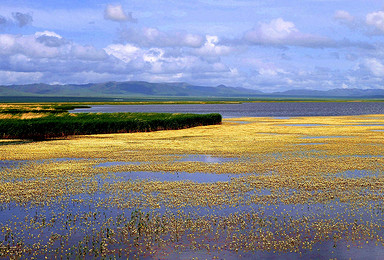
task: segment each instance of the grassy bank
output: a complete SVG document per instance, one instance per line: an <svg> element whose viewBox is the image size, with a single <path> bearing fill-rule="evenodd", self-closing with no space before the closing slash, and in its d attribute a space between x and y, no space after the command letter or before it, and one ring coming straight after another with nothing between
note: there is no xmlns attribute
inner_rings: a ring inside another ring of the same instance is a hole
<svg viewBox="0 0 384 260"><path fill-rule="evenodd" d="M4 104L0 105L0 114L6 114L15 115L29 113L48 113L57 114L67 112L76 108L90 108L90 106L82 104L55 103L47 104L30 103L26 104Z"/></svg>
<svg viewBox="0 0 384 260"><path fill-rule="evenodd" d="M58 137L64 137L70 135L98 134L113 133L142 132L161 130L180 129L204 125L219 124L222 119L221 114L179 114L157 113L116 113L90 114L86 113L74 114L65 113L56 115L52 114L44 117L27 119L17 119L13 118L0 120L0 138L7 139L24 139L43 140Z"/></svg>

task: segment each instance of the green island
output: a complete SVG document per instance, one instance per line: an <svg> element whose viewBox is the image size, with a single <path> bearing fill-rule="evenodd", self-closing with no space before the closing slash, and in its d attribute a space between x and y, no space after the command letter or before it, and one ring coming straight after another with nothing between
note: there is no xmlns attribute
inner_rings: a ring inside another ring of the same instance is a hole
<svg viewBox="0 0 384 260"><path fill-rule="evenodd" d="M7 139L24 139L43 140L58 137L65 137L71 135L102 134L111 133L145 132L161 130L180 129L202 125L219 124L222 119L220 114L203 114L205 115L193 114L149 113L85 113L71 114L67 111L76 108L86 108L89 106L81 105L60 104L58 105L33 106L17 107L16 108L5 106L0 112L3 117L0 121L0 138Z"/></svg>

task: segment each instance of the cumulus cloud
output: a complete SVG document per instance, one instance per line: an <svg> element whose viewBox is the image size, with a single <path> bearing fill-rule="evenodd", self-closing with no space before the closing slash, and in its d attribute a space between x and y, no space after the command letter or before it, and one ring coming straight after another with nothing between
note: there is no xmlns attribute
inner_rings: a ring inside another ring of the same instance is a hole
<svg viewBox="0 0 384 260"><path fill-rule="evenodd" d="M45 31L43 32L36 32L35 35L36 39L38 42L43 44L48 47L58 47L64 45L68 43L68 41L66 40L61 36L53 32L49 31Z"/></svg>
<svg viewBox="0 0 384 260"><path fill-rule="evenodd" d="M136 44L140 46L147 47L188 47L197 48L203 45L204 40L202 36L195 34L188 33L184 32L165 32L161 31L156 28L146 27L142 28L128 28L124 29L121 33L121 40L130 43Z"/></svg>
<svg viewBox="0 0 384 260"><path fill-rule="evenodd" d="M16 13L12 13L12 16L16 22L19 27L22 27L31 24L33 21L33 19L31 15L26 13L14 12Z"/></svg>
<svg viewBox="0 0 384 260"><path fill-rule="evenodd" d="M53 32L46 31L44 32L39 32L33 35L23 35L0 34L0 71L21 72L39 72L44 74L51 73L56 73L62 76L63 73L72 73L84 71L93 71L104 72L115 71L118 73L124 70L127 66L123 68L119 68L120 63L115 60L111 59L109 55L102 49L98 49L92 46L77 44L66 40L61 36ZM63 44L57 44L56 40L66 42Z"/></svg>
<svg viewBox="0 0 384 260"><path fill-rule="evenodd" d="M229 47L231 46L220 45L218 36L216 36L206 35L206 40L203 46L197 49L194 53L198 55L205 56L222 56L227 55L233 52L235 48Z"/></svg>
<svg viewBox="0 0 384 260"><path fill-rule="evenodd" d="M104 11L104 17L105 19L119 22L134 22L138 21L134 18L133 17L131 12L128 13L128 14L124 12L123 7L120 5L109 5L111 4L107 5Z"/></svg>
<svg viewBox="0 0 384 260"><path fill-rule="evenodd" d="M104 49L108 54L120 60L133 66L142 66L139 68L145 68L147 73L152 73L151 79L169 77L171 80L175 75L179 75L183 80L185 75L204 73L213 73L228 72L229 68L219 60L210 61L198 56L191 55L187 53L181 52L176 53L171 50L168 53L168 49L163 49L158 47L146 48L140 48L131 44L113 44L108 46Z"/></svg>
<svg viewBox="0 0 384 260"><path fill-rule="evenodd" d="M122 45L124 44L112 44L103 49L108 53L106 54L112 55L117 58L127 63L135 59L139 54L140 56L140 49L130 44Z"/></svg>
<svg viewBox="0 0 384 260"><path fill-rule="evenodd" d="M383 11L380 11L376 12L368 13L366 16L366 24L373 27L378 31L382 33L384 33L384 13Z"/></svg>
<svg viewBox="0 0 384 260"><path fill-rule="evenodd" d="M364 63L365 66L374 76L379 77L384 77L384 66L381 62L374 58L369 58L371 59L366 59Z"/></svg>
<svg viewBox="0 0 384 260"><path fill-rule="evenodd" d="M174 52L172 48L148 47L141 47L130 44L112 44L102 49L89 45L81 45L68 40L53 31L43 31L28 35L0 34L0 70L6 75L20 75L20 80L4 79L3 84L9 84L16 83L28 78L30 83L38 80L44 82L74 82L94 81L89 75L94 75L94 79L107 80L128 80L132 78L146 80L163 79L164 81L171 80L191 80L197 75L208 80L221 75L228 75L222 77L232 77L234 69L221 62L219 58L211 60L182 51Z"/></svg>
<svg viewBox="0 0 384 260"><path fill-rule="evenodd" d="M5 71L0 69L0 81L4 84L20 84L20 82L38 82L42 79L43 75L43 73L39 72L23 72Z"/></svg>
<svg viewBox="0 0 384 260"><path fill-rule="evenodd" d="M334 42L328 38L325 37L302 33L297 29L294 23L287 21L285 21L281 18L272 20L270 23L261 23L253 29L246 32L243 38L250 44L262 45L283 46L299 46L316 48L323 47L329 47L334 45Z"/></svg>

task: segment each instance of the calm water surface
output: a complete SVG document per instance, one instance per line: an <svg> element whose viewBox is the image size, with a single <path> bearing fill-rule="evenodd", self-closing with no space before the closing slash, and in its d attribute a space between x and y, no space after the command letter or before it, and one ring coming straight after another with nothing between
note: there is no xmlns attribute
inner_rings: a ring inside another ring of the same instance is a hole
<svg viewBox="0 0 384 260"><path fill-rule="evenodd" d="M171 113L195 113L199 114L214 113L220 113L224 118L245 117L291 117L314 116L332 116L353 115L376 114L384 114L384 102L260 102L258 103L226 104L186 104L163 105L107 105L93 106L88 109L76 109L72 112L101 112L105 113L122 112L148 112Z"/></svg>

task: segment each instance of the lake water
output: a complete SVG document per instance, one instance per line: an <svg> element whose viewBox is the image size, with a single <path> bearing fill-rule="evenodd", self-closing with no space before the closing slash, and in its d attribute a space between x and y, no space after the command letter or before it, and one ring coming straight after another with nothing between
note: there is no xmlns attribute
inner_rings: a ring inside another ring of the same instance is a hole
<svg viewBox="0 0 384 260"><path fill-rule="evenodd" d="M76 109L71 112L101 112L105 113L122 112L147 112L170 113L195 113L199 114L214 113L220 113L224 118L245 117L291 117L314 116L332 116L353 115L376 114L384 114L384 102L258 102L256 103L226 104L184 104L162 105L105 105L93 106L88 109Z"/></svg>

